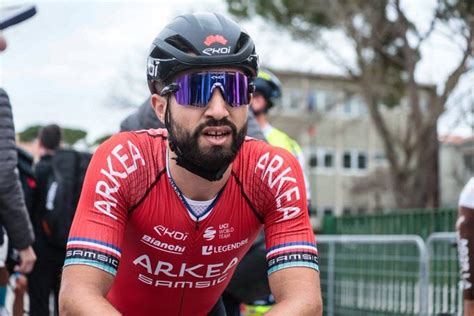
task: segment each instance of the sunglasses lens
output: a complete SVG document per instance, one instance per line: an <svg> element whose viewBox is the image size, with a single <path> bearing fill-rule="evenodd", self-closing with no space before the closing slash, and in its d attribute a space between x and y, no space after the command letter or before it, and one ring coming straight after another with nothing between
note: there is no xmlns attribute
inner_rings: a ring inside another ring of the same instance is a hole
<svg viewBox="0 0 474 316"><path fill-rule="evenodd" d="M205 107L209 101L215 88L220 88L223 95L227 103L233 107L237 107L248 104L250 100L249 85L249 81L247 76L239 72L199 72L195 73L185 74L176 79L175 82L179 87L175 94L177 102L182 105L189 105L199 107Z"/></svg>

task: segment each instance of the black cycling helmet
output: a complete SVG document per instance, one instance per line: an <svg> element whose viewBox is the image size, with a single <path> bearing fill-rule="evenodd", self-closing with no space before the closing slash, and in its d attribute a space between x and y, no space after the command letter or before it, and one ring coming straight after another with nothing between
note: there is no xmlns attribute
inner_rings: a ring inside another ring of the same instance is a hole
<svg viewBox="0 0 474 316"><path fill-rule="evenodd" d="M272 106L273 108L274 103L277 99L281 97L282 93L280 80L273 73L266 69L261 69L258 74L257 78L255 78L253 82L254 84L254 94L260 94L267 100L267 105L264 112L266 113Z"/></svg>
<svg viewBox="0 0 474 316"><path fill-rule="evenodd" d="M151 93L157 93L154 82L164 84L176 74L186 70L211 67L230 66L241 70L252 79L256 76L258 69L258 59L253 41L246 32L234 21L218 13L197 13L178 16L162 30L154 40L150 50L147 65L147 75L148 83Z"/></svg>
<svg viewBox="0 0 474 316"><path fill-rule="evenodd" d="M175 75L181 72L194 69L225 67L235 68L241 70L252 80L256 77L258 70L258 59L253 41L245 31L234 21L220 14L214 13L196 13L177 17L160 32L153 42L148 58L147 67L147 78L149 88L152 94L158 94L162 91L156 91L156 84L163 86L169 84ZM178 145L171 126L172 122L169 107L167 107L165 114L165 125L168 131L168 141L170 148L176 155L176 164L197 175L210 181L216 181L222 178L230 163L217 169L213 166L204 166L198 162L190 160L188 156Z"/></svg>

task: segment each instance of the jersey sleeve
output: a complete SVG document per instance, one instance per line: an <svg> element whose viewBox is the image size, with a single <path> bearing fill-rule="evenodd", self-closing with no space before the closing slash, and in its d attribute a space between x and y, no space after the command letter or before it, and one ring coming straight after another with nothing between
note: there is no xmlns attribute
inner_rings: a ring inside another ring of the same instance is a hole
<svg viewBox="0 0 474 316"><path fill-rule="evenodd" d="M122 133L113 137L100 146L93 156L87 171L80 198L68 239L66 255L65 266L76 264L82 264L92 266L115 275L118 267L121 255L121 246L129 211L143 195L147 185L151 180L149 172L145 172L145 168L155 170L147 165L153 162L145 146L139 144L139 137L132 133Z"/></svg>
<svg viewBox="0 0 474 316"><path fill-rule="evenodd" d="M255 207L261 211L263 218L267 252L268 274L289 267L308 267L319 271L318 252L307 209L307 202L304 178L300 165L294 156L286 150L269 146L265 146L258 156L254 169L253 191L258 193L253 195L257 197Z"/></svg>

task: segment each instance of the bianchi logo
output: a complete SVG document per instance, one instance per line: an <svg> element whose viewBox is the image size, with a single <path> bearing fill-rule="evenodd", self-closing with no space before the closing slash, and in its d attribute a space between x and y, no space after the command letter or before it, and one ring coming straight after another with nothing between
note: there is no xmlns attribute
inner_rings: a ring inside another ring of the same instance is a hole
<svg viewBox="0 0 474 316"><path fill-rule="evenodd" d="M204 232L203 236L205 239L209 241L214 239L217 232L212 226L210 227L208 227Z"/></svg>
<svg viewBox="0 0 474 316"><path fill-rule="evenodd" d="M216 246L210 245L206 246L202 246L202 254L205 255L217 254L226 252L238 249L248 243L248 238L238 242L234 243L225 245Z"/></svg>
<svg viewBox="0 0 474 316"><path fill-rule="evenodd" d="M147 235L143 235L141 242L142 242L151 247L164 252L175 254L179 254L179 255L183 254L186 248L185 246L181 246L163 242L153 237Z"/></svg>

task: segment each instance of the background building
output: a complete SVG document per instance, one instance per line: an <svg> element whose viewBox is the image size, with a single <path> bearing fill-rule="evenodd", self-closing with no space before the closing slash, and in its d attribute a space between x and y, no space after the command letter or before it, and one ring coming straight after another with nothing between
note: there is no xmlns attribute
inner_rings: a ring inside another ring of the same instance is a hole
<svg viewBox="0 0 474 316"><path fill-rule="evenodd" d="M383 145L375 129L356 83L343 77L294 72L274 71L283 83L283 96L281 102L270 113L270 120L273 125L283 130L299 142L305 153L307 164L306 169L311 187L313 204L316 208L319 219L326 212L332 212L336 215L347 213L365 213L394 207L393 197L390 193L390 178L387 173L388 162L385 157ZM404 130L408 117L407 107L402 100L402 105L390 109L386 107L383 113L393 130ZM436 87L426 85L420 92L421 99L426 103Z"/></svg>

